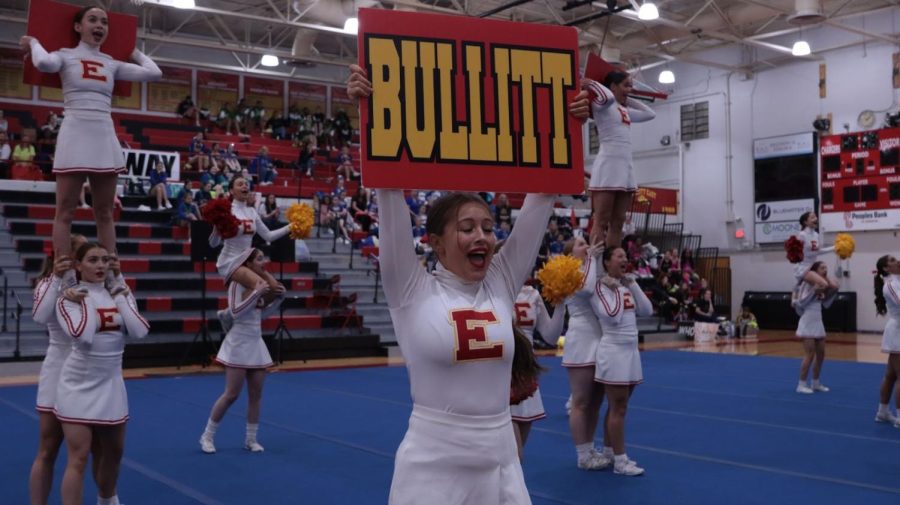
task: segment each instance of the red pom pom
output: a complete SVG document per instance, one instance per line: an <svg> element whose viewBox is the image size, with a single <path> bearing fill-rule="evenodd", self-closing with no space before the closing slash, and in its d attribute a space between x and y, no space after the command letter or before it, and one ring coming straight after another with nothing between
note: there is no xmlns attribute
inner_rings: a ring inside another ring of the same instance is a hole
<svg viewBox="0 0 900 505"><path fill-rule="evenodd" d="M792 263L798 263L802 262L804 258L803 247L804 246L803 241L799 240L796 236L792 235L789 239L785 241L784 246L787 258Z"/></svg>
<svg viewBox="0 0 900 505"><path fill-rule="evenodd" d="M203 216L204 220L215 226L218 232L224 240L238 235L239 223L236 217L232 214L231 205L231 200L226 198L217 198L210 201L202 207L201 212Z"/></svg>
<svg viewBox="0 0 900 505"><path fill-rule="evenodd" d="M510 396L510 405L516 405L534 395L538 388L538 381L536 380L523 381L525 382L514 383L511 385Z"/></svg>

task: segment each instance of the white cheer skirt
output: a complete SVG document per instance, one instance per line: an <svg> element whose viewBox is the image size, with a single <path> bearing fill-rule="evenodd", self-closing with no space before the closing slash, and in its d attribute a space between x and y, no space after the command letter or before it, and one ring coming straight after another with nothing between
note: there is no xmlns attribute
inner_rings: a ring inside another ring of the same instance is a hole
<svg viewBox="0 0 900 505"><path fill-rule="evenodd" d="M257 369L272 367L273 363L269 352L264 341L259 333L259 327L249 329L250 334L246 334L248 330L236 324L227 335L222 344L216 357L216 361L225 366L237 368Z"/></svg>
<svg viewBox="0 0 900 505"><path fill-rule="evenodd" d="M76 110L66 110L57 140L54 157L53 172L57 174L79 173L84 174L116 174L125 172L125 161L124 154L116 134L112 118L108 112Z"/></svg>
<svg viewBox="0 0 900 505"><path fill-rule="evenodd" d="M515 437L508 412L487 416L469 416L449 413L414 405L407 432L397 451L389 501L391 505L531 505L518 456Z"/></svg>
<svg viewBox="0 0 900 505"><path fill-rule="evenodd" d="M593 326L580 321L576 318L570 318L569 327L565 336L565 342L563 350L562 367L591 367L595 365L595 359L598 345L600 341L601 331L598 324Z"/></svg>
<svg viewBox="0 0 900 505"><path fill-rule="evenodd" d="M232 258L224 257L220 254L217 260L216 267L218 272L225 280L226 285L231 282L231 278L235 271L245 263L252 253L254 249L251 247Z"/></svg>
<svg viewBox="0 0 900 505"><path fill-rule="evenodd" d="M70 353L63 366L58 385L55 412L60 422L92 424L115 425L125 423L128 419L128 400L121 369L122 358L121 354L113 356L102 356L86 355L77 348Z"/></svg>
<svg viewBox="0 0 900 505"><path fill-rule="evenodd" d="M643 382L642 366L636 336L632 341L624 342L611 341L612 339L605 337L601 340L597 349L595 375L594 380L603 384L616 385L634 385Z"/></svg>
<svg viewBox="0 0 900 505"><path fill-rule="evenodd" d="M545 418L546 416L539 388L532 396L515 405L510 405L510 413L513 421L525 422L529 422Z"/></svg>
<svg viewBox="0 0 900 505"><path fill-rule="evenodd" d="M37 396L36 407L38 411L52 413L56 404L57 391L59 383L60 376L64 363L71 352L71 345L55 343L51 341L47 349L46 354L41 366L37 391Z"/></svg>
<svg viewBox="0 0 900 505"><path fill-rule="evenodd" d="M887 322L884 330L881 351L887 353L900 353L900 318L896 317L891 317Z"/></svg>
<svg viewBox="0 0 900 505"><path fill-rule="evenodd" d="M633 192L637 190L637 186L632 167L632 155L630 146L614 147L602 145L600 151L593 162L589 186L589 191L612 191Z"/></svg>

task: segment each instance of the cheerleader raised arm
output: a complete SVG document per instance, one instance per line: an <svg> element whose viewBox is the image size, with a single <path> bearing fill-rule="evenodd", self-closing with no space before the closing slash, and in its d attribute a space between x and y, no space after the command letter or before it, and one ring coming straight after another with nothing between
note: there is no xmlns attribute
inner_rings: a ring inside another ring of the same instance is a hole
<svg viewBox="0 0 900 505"><path fill-rule="evenodd" d="M53 254L58 258L70 255L71 225L85 179L89 180L92 192L93 208L99 242L114 256L116 248L115 226L113 216L117 179L117 174L125 172L125 160L111 117L112 96L115 80L150 81L159 79L163 74L152 60L136 49L130 57L135 63L121 62L101 52L100 48L107 38L109 27L107 12L101 7L87 6L77 12L73 20L73 28L79 38L78 46L48 53L35 37L21 36L20 45L36 67L43 72L59 73L62 84L65 117L58 135L52 172L56 175L56 209L53 226ZM70 288L76 283L74 271L69 270L63 278L60 286L62 290ZM111 275L107 282L114 292L123 291L126 286Z"/></svg>

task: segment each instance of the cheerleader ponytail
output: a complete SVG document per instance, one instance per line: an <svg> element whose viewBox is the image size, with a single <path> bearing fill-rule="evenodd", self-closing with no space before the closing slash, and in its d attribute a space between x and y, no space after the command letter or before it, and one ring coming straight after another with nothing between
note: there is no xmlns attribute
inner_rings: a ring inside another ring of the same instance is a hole
<svg viewBox="0 0 900 505"><path fill-rule="evenodd" d="M886 301L883 293L884 283L883 277L887 275L887 273L885 269L890 255L886 255L879 258L876 263L876 270L874 278L874 293L875 297L874 301L877 315L884 316L887 312Z"/></svg>

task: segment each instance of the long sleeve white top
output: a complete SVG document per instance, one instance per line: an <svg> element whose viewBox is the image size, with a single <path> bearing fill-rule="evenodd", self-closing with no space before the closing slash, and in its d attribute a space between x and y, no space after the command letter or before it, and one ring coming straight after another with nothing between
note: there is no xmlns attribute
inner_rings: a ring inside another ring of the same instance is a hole
<svg viewBox="0 0 900 505"><path fill-rule="evenodd" d="M605 147L622 148L631 148L631 124L648 121L654 119L656 114L652 109L640 101L629 97L624 105L617 102L612 92L600 83L593 81L589 84L588 89L591 94L592 115L598 135L601 152Z"/></svg>
<svg viewBox="0 0 900 505"><path fill-rule="evenodd" d="M533 286L524 286L519 292L515 302L516 324L523 333L533 342L534 333L536 329L547 342L555 342L562 332L564 321L565 306L559 305L555 308L552 317L548 312L539 292Z"/></svg>
<svg viewBox="0 0 900 505"><path fill-rule="evenodd" d="M638 337L637 316L649 316L653 314L653 305L636 282L631 282L628 287L622 286L611 288L598 281L595 288L595 295L591 299L591 305L595 314L599 321L603 331L603 339L615 343L625 343L636 341Z"/></svg>
<svg viewBox="0 0 900 505"><path fill-rule="evenodd" d="M434 274L428 274L417 260L413 249L408 207L400 190L378 190L380 210L380 262L385 292L398 341L406 360L414 403L441 411L466 415L494 415L508 411L511 366L514 348L512 327L515 317L513 306L517 293L532 269L552 209L553 197L533 194L527 196L515 226L503 249L493 259L483 281L467 282L438 264Z"/></svg>
<svg viewBox="0 0 900 505"><path fill-rule="evenodd" d="M145 337L149 331L149 323L138 313L136 301L130 291L127 296L120 294L113 298L102 283L82 283L77 286L86 288L89 294L79 303L60 297L56 304L56 318L64 333L75 341L75 348L88 355L103 356L112 356L121 355L124 350L124 334L127 333L130 337L139 339Z"/></svg>
<svg viewBox="0 0 900 505"><path fill-rule="evenodd" d="M65 48L48 53L36 38L30 41L32 62L37 69L43 72L61 74L65 110L87 110L110 113L114 84L115 80L132 81L151 81L160 79L163 73L152 60L137 49L132 53L132 58L137 64L119 61L102 52L97 48L81 42L74 48Z"/></svg>

